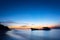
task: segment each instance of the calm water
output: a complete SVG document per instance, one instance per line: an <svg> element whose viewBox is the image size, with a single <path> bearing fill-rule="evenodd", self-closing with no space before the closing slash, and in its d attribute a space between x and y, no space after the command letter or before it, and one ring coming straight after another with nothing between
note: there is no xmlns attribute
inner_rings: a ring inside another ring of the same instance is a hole
<svg viewBox="0 0 60 40"><path fill-rule="evenodd" d="M4 35L0 36L0 40L60 40L60 29L54 29L49 31L37 30L33 31L29 30L13 30L9 31Z"/></svg>

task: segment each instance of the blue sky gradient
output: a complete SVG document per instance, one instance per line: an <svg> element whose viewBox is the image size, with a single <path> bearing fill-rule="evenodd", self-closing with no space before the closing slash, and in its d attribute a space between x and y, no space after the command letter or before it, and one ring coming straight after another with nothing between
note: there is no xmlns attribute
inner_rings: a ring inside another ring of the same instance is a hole
<svg viewBox="0 0 60 40"><path fill-rule="evenodd" d="M60 21L60 1L58 0L0 0L0 21L9 20L11 20L18 23L24 23L37 24L43 24L41 25L50 24L58 24Z"/></svg>

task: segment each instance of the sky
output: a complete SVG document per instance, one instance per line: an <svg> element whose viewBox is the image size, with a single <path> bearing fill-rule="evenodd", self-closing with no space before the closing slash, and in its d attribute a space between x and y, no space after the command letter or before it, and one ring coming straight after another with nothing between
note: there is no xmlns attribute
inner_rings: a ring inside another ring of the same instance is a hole
<svg viewBox="0 0 60 40"><path fill-rule="evenodd" d="M58 0L0 0L0 22L6 21L6 23L14 23L12 22L17 23L24 24L25 23L29 24L42 25L47 25L54 24L52 25L57 24L59 24L60 20L60 1Z"/></svg>

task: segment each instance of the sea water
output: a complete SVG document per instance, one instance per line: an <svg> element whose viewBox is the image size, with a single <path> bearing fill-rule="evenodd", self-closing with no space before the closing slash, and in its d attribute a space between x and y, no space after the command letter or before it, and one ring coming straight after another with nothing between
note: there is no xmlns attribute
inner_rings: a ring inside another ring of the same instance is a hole
<svg viewBox="0 0 60 40"><path fill-rule="evenodd" d="M1 39L6 40L60 40L60 29L53 29L49 31L41 30L37 30L31 31L30 29L28 30L13 30L15 29L12 30L7 32L5 36L4 34L2 38L0 35L0 39L3 40Z"/></svg>

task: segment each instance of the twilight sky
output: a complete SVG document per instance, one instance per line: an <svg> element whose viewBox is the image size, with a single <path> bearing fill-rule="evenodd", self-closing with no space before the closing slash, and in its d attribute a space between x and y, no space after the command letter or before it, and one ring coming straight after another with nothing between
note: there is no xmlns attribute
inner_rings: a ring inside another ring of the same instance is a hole
<svg viewBox="0 0 60 40"><path fill-rule="evenodd" d="M57 24L60 22L60 1L58 0L0 0L0 21L10 21L10 20L14 22L21 23L33 24L38 25L36 24L44 25Z"/></svg>

